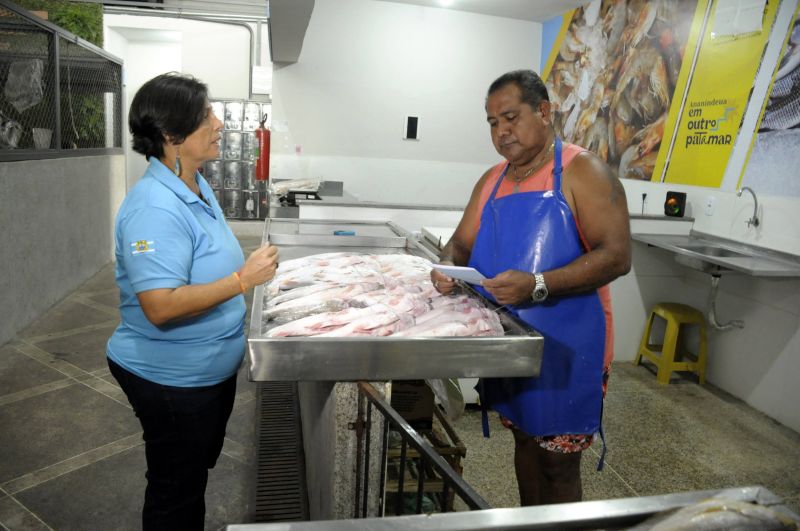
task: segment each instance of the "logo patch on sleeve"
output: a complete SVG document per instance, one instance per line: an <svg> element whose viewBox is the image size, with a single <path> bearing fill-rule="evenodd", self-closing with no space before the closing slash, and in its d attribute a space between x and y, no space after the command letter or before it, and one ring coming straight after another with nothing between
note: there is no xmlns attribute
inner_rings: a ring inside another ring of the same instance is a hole
<svg viewBox="0 0 800 531"><path fill-rule="evenodd" d="M155 252L154 241L143 240L139 240L131 243L132 253L134 255L145 253Z"/></svg>

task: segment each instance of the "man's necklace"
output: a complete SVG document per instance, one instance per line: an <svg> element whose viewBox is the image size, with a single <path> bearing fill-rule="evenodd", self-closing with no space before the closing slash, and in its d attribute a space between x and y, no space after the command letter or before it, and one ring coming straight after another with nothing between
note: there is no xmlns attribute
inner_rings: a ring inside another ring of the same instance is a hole
<svg viewBox="0 0 800 531"><path fill-rule="evenodd" d="M515 193L519 192L519 185L536 171L539 169L548 161L550 153L554 147L554 142L549 147L542 160L537 164L527 170L520 176L517 171L517 167L513 166L514 177L509 179L514 182L513 192Z"/></svg>

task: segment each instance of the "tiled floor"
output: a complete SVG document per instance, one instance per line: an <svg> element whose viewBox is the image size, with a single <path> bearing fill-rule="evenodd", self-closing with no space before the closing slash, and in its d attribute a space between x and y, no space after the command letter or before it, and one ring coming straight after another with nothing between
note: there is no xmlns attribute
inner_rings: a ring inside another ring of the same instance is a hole
<svg viewBox="0 0 800 531"><path fill-rule="evenodd" d="M105 359L105 344L118 322L118 291L114 282L113 264L108 266L0 349L0 529L16 530L103 530L140 528L140 512L145 483L144 448L139 425L125 397L110 374ZM255 425L255 387L240 370L236 399L221 458L210 476L206 499L207 508L206 529L218 529L227 524L250 521ZM245 236L239 238L246 254L258 247L260 238Z"/></svg>
<svg viewBox="0 0 800 531"><path fill-rule="evenodd" d="M604 471L596 471L602 446L598 441L582 458L582 474L585 500L665 494L682 491L716 489L739 486L762 485L783 498L789 508L800 515L800 434L777 423L738 400L709 385L702 387L691 381L674 377L670 386L660 386L645 366L635 367L629 362L614 363L605 407L604 424L608 448ZM498 421L496 415L491 415L491 437L484 440L480 427L480 411L469 410L454 425L466 446L465 479L495 507L519 505L513 469L513 439Z"/></svg>
<svg viewBox="0 0 800 531"><path fill-rule="evenodd" d="M144 486L144 454L140 427L105 363L105 343L118 321L117 294L111 264L0 349L0 528L15 530L137 529ZM597 473L595 449L585 455L583 466L585 499L598 499L667 493L676 491L760 484L782 496L797 513L800 506L800 436L721 392L683 380L661 388L647 369L620 362L615 366L607 402L605 422L609 447L605 472ZM206 529L217 529L226 524L250 521L250 488L253 469L255 390L241 370L236 401L221 459L209 478ZM479 412L469 411L454 425L467 446L465 477L494 507L518 504L512 465L513 445L509 434L492 418L493 438L482 439ZM239 237L246 253L258 246L258 237Z"/></svg>

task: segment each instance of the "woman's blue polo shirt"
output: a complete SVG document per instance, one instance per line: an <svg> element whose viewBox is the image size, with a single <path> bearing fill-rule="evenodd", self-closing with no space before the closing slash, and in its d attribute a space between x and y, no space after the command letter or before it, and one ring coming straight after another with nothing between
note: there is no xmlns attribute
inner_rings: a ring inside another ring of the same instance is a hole
<svg viewBox="0 0 800 531"><path fill-rule="evenodd" d="M147 380L170 386L191 387L214 385L228 378L237 371L245 350L244 326L245 306L244 297L239 295L198 316L157 327L146 318L135 294L148 290L214 282L232 274L244 265L244 257L238 242L228 226L212 191L200 174L196 176L200 191L210 204L206 204L160 161L152 156L146 173L127 195L118 212L115 227L116 281L119 287L121 322L107 344L107 356L127 370Z"/></svg>

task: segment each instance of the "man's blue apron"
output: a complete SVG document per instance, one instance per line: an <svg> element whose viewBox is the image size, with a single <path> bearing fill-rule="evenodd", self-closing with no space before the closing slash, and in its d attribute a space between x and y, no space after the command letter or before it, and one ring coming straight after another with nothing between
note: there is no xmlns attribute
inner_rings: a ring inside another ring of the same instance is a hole
<svg viewBox="0 0 800 531"><path fill-rule="evenodd" d="M525 304L510 307L511 311L545 337L540 377L536 378L492 378L480 380L479 390L483 405L500 413L528 435L593 434L600 429L606 325L603 308L596 290L583 294L552 297L539 304ZM562 190L561 140L555 139L554 189L550 191L515 193L495 200L495 196L508 168L504 170L483 210L479 229L469 263L488 278L510 269L535 273L556 269L572 262L584 253L576 223ZM492 298L484 289L478 288L485 295Z"/></svg>

